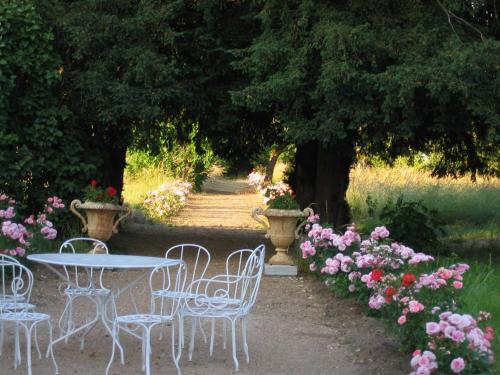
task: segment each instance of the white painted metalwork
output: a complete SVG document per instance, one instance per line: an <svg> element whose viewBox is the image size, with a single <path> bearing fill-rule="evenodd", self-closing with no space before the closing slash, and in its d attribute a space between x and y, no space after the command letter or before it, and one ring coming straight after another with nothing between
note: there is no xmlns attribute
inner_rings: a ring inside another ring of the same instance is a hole
<svg viewBox="0 0 500 375"><path fill-rule="evenodd" d="M35 305L26 302L26 291L22 292L22 291L16 296L12 295L10 292L9 282L10 278L14 273L13 265L18 265L21 263L15 258L4 254L0 254L0 313L13 312L21 312L33 310ZM16 349L15 352L16 355L14 361L18 363L21 361L18 337L19 331L18 327L16 325L15 342ZM3 352L4 332L4 323L0 321L0 356ZM37 349L38 347L38 341L36 341ZM35 339L36 337L36 330L35 332Z"/></svg>
<svg viewBox="0 0 500 375"><path fill-rule="evenodd" d="M151 293L160 290L168 290L174 293L168 297L159 296L160 302L154 305L155 309L148 314L136 314L117 316L114 321L112 334L113 340L113 347L111 357L105 373L108 374L114 360L116 346L120 351L121 364L124 365L124 354L122 346L119 343L119 337L120 329L124 329L126 332L130 333L127 327L133 325L142 328L143 333L141 337L142 343L142 370L146 372L146 375L150 375L151 339L151 330L157 326L169 325L171 329L171 335L172 339L171 343L172 357L179 375L180 374L179 361L181 348L180 341L181 332L179 329L178 346L178 352L176 355L175 346L175 319L178 315L178 310L182 299L180 297L185 287L186 281L186 264L181 261L179 265L174 266L171 262L167 262L156 267L151 273L149 282ZM161 282L161 288L154 286Z"/></svg>
<svg viewBox="0 0 500 375"><path fill-rule="evenodd" d="M208 318L212 320L211 345L211 352L213 348L214 327L216 318L231 322L232 353L235 369L239 369L239 363L236 354L236 322L240 319L242 325L243 347L247 362L249 362L249 356L247 338L247 318L255 302L263 271L265 248L263 244L252 251L243 266L243 260L248 254L248 250L239 250L230 255L226 264L226 271L231 269L232 261L235 256L239 262L234 274L227 273L207 279L197 279L189 285L180 315L181 321L186 317L192 317L191 339L189 349L189 360L191 360L194 347L194 340L198 322L200 318Z"/></svg>
<svg viewBox="0 0 500 375"><path fill-rule="evenodd" d="M186 262L187 266L187 285L191 284L194 280L203 278L209 266L211 258L210 253L207 249L200 245L194 244L179 244L170 248L166 251L165 258L170 259L178 259ZM183 290L178 293L168 289L164 289L162 290L157 290L152 293L151 303L152 303L151 309L154 311L157 298L186 298L185 291ZM184 328L181 324L180 330L181 332L181 346L184 347ZM202 328L201 331L205 341L206 341L206 336ZM160 334L160 340L164 336L162 331Z"/></svg>
<svg viewBox="0 0 500 375"><path fill-rule="evenodd" d="M26 257L31 261L43 264L60 277L67 283L75 287L74 281L64 272L60 272L55 266L101 269L109 269L113 268L126 270L131 269L153 269L161 264L178 265L181 261L173 259L166 259L162 257L137 256L129 255L92 254L54 253L48 253L44 254L34 254ZM121 294L138 284L149 273L145 272L121 288L116 285L112 285L107 289L112 291L112 296L107 299L99 298L94 299L97 303L94 318L89 322L64 334L52 341L51 345L54 345L78 333L84 331L86 335L98 322L101 322L110 335L113 335L111 326L114 320L114 316L109 318L107 312L107 301L113 300L113 303ZM103 273L99 272L99 284L104 286ZM114 283L117 278L111 278L109 282ZM135 334L129 330L128 333Z"/></svg>
<svg viewBox="0 0 500 375"><path fill-rule="evenodd" d="M9 263L20 264L20 262L15 258L6 254L0 253L0 281L1 279L0 288L0 305L9 301L12 301L13 296L8 294L7 291L8 287L6 282L7 274L6 270L8 267ZM19 296L20 300L24 301L24 296Z"/></svg>
<svg viewBox="0 0 500 375"><path fill-rule="evenodd" d="M15 323L15 343L14 348L15 352L14 365L15 369L21 362L21 356L19 342L19 328L22 327L25 333L27 350L26 357L28 375L32 375L31 364L31 341L34 332L37 351L41 359L41 354L36 335L36 330L39 323L46 322L49 330L49 342L52 342L52 325L49 315L16 308L15 311L10 311L4 308L0 313L0 323L4 324ZM18 263L8 262L4 261L0 266L8 266L10 272L9 277L8 287L2 289L9 293L12 297L12 303L15 304L20 300L25 301L25 303L29 303L34 278L30 270L24 266ZM51 355L56 375L58 372L58 367L53 353L51 344L48 345L47 356ZM5 277L4 281L8 280Z"/></svg>
<svg viewBox="0 0 500 375"><path fill-rule="evenodd" d="M59 327L61 331L61 336L65 336L67 342L69 337L67 334L75 331L76 327L73 318L73 302L79 298L86 298L93 302L98 312L96 315L105 315L107 302L111 303L113 316L116 315L116 309L115 302L110 289L106 288L103 284L102 279L105 268L84 267L63 265L67 281L63 292L66 297L66 303L62 314L59 321ZM91 256L95 256L97 252L107 255L109 251L105 243L99 240L91 238L80 237L67 240L60 246L59 254L75 254L83 251ZM81 350L83 350L86 336L98 321L97 316L92 321L92 325L85 324L86 328L81 338Z"/></svg>

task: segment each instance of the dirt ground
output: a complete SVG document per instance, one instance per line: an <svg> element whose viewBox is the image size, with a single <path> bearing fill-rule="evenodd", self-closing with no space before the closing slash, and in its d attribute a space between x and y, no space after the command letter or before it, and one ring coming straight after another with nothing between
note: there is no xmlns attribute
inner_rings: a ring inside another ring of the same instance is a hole
<svg viewBox="0 0 500 375"><path fill-rule="evenodd" d="M397 351L397 346L386 334L380 321L365 316L360 306L354 301L336 298L320 282L306 275L296 277L264 277L259 295L249 320L249 332L250 364L246 363L240 346L237 351L240 362L239 374L281 374L396 375L408 373L408 356ZM264 233L258 230L205 227L193 225L185 227L154 227L143 224L134 224L110 240L110 248L116 253L155 256L163 256L166 249L174 244L192 242L202 245L209 249L213 257L209 270L210 275L222 272L226 256L232 251L243 248L253 248L264 242L269 253L272 246L264 237ZM80 351L78 338L70 339L68 344L60 343L55 346L55 353L61 374L104 374L111 352L112 340L102 326L98 326L88 335L84 350ZM214 375L234 373L229 340L227 351L222 349L222 330L219 324L216 331L216 345L213 357L209 357L208 346L198 334L192 362L188 361L186 347L181 358L182 374ZM64 298L59 293L57 288L60 281L55 274L42 266L35 266L35 286L31 301L37 304L39 311L51 314L55 328L55 335L59 334L57 322L64 305ZM125 367L116 359L110 373L116 375L141 374L141 348L138 339L123 333L120 340L125 349ZM153 339L152 374L177 374L170 356L170 335L161 342L156 335ZM4 352L0 359L0 374L18 374L27 373L24 363L17 370L13 369L12 335L7 334ZM126 273L114 270L107 273L107 282L121 285L141 274L141 270ZM53 374L52 361L33 355L33 374ZM144 288L138 287L133 292L143 313L148 311L148 295ZM121 296L118 305L118 313L123 314L132 311L130 296L126 294ZM82 321L90 317L91 305L82 303L76 307L78 312L76 318ZM40 330L42 349L47 346L47 335ZM225 215L231 215L229 206ZM249 202L256 197L246 197ZM187 327L186 338L190 334Z"/></svg>

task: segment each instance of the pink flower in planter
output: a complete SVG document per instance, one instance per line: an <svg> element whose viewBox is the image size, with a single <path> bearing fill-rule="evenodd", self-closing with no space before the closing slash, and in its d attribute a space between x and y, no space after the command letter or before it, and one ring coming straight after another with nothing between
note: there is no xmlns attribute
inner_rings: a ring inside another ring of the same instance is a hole
<svg viewBox="0 0 500 375"><path fill-rule="evenodd" d="M465 362L463 358L459 357L454 359L453 359L450 364L450 367L452 371L456 374L457 374L463 371L465 367Z"/></svg>
<svg viewBox="0 0 500 375"><path fill-rule="evenodd" d="M397 322L399 325L403 325L405 324L407 320L406 315L402 315L398 318Z"/></svg>

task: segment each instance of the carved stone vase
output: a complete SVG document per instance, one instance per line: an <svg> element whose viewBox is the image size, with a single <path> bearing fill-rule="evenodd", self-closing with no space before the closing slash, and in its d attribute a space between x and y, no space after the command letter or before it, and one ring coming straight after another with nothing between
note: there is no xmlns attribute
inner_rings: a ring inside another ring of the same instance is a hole
<svg viewBox="0 0 500 375"><path fill-rule="evenodd" d="M79 200L73 200L70 205L70 209L81 221L83 225L82 229L82 233L88 233L88 236L105 242L110 239L112 235L118 233L118 227L119 223L131 214L131 208L127 205L122 206L111 203L93 202L87 202L83 203ZM78 210L82 210L84 212L85 216L81 214Z"/></svg>
<svg viewBox="0 0 500 375"><path fill-rule="evenodd" d="M269 209L255 208L252 212L252 218L267 228L266 238L269 238L276 249L276 254L269 259L269 265L294 265L293 259L289 256L288 251L289 246L294 242L294 240L299 238L299 232L305 222L298 224L298 219L315 214L311 208L307 208L302 211L295 209ZM258 217L263 216L267 218L267 222Z"/></svg>

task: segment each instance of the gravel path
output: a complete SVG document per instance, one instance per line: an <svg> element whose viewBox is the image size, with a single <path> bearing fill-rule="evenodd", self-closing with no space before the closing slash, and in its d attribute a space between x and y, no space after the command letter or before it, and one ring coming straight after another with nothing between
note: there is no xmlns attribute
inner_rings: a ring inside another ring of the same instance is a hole
<svg viewBox="0 0 500 375"><path fill-rule="evenodd" d="M271 374L398 375L408 373L408 356L398 352L395 343L385 333L381 321L364 316L361 306L353 301L335 298L323 285L313 278L305 276L276 278L264 277L259 295L249 321L250 364L245 363L243 354L239 347L240 374ZM169 246L183 242L195 242L207 247L214 256L209 273L214 274L222 272L226 256L235 249L252 248L264 241L269 250L271 245L259 230L231 229L229 225L208 225L204 227L197 225L196 216L183 212L180 217L191 217L193 221L186 220L187 227L173 227L142 225L138 224L129 226L126 230L113 238L109 245L114 251L127 254L145 254L161 257ZM71 339L68 344L61 343L55 349L56 357L60 366L60 374L104 374L111 350L111 340L101 326L89 333L84 351L79 352L79 339ZM216 346L214 356L210 359L207 347L198 335L193 360L188 362L186 349L181 359L182 374L216 375L233 374L230 350L222 350L222 330L220 325L217 330ZM36 278L32 301L38 304L40 311L50 313L55 321L60 316L64 300L57 291L58 278L42 266L34 268ZM116 361L110 373L118 375L141 374L140 343L133 337L122 334L122 343L126 350L125 367ZM169 340L159 341L156 336L153 340L152 374L175 374L175 368L171 361ZM206 197L221 196L220 205L250 195L246 204L252 206L249 202L258 198L253 194L229 194L226 190L223 194L204 192L190 201L196 211L195 202L207 203ZM12 339L8 336L8 343L0 360L0 374L25 374L24 364L15 371L12 365ZM33 357L33 374L52 374L51 362ZM125 274L120 271L108 272L107 281L123 283L141 271L136 271ZM228 204L224 216L232 216L232 224L245 225L244 211L236 216ZM148 307L148 295L142 289L135 289L134 294L140 306ZM121 314L131 311L130 296L125 296L119 300L118 310ZM87 318L85 311L91 311L91 305L79 307L77 318L83 321ZM46 345L46 335L42 332L41 344ZM212 215L219 222L218 216Z"/></svg>

